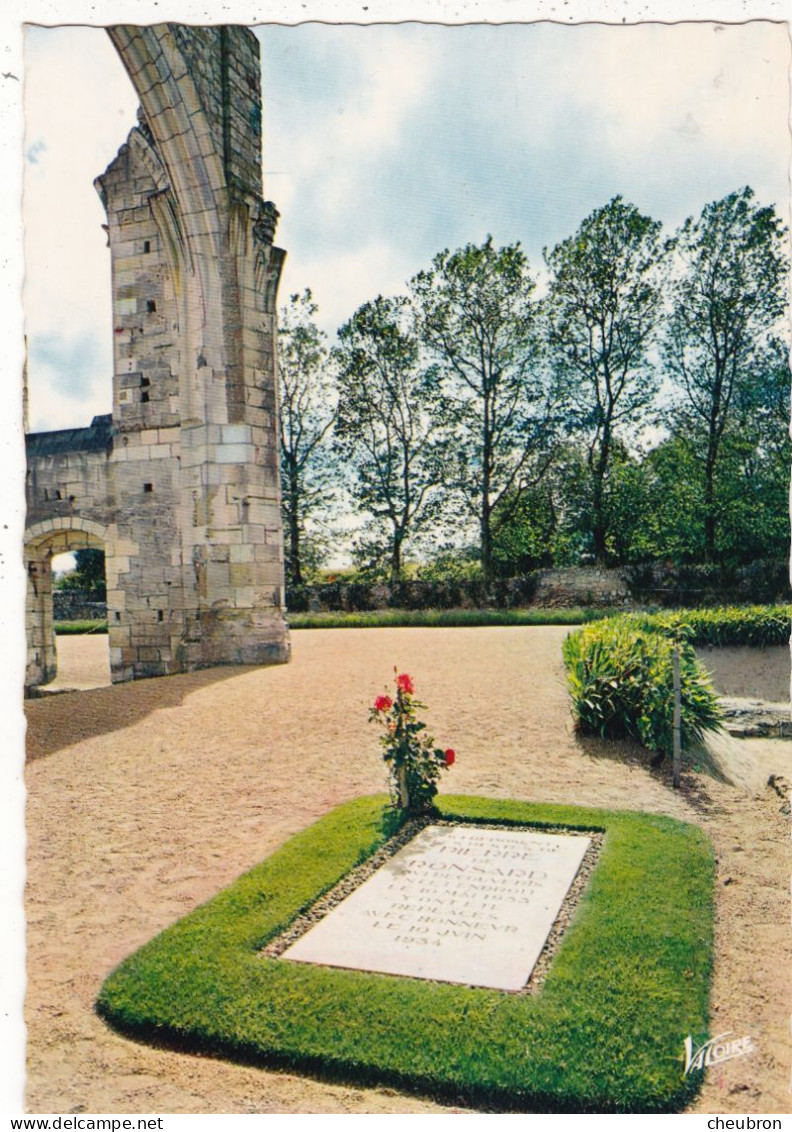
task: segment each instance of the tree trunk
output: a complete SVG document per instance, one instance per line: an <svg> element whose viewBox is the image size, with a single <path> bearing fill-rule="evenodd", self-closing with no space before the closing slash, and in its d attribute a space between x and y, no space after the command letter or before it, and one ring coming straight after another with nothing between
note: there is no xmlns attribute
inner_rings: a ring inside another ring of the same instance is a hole
<svg viewBox="0 0 792 1132"><path fill-rule="evenodd" d="M720 436L723 429L722 417L724 400L724 363L716 350L715 365L715 375L712 392L712 401L709 413L707 448L705 467L704 502L704 531L705 539L704 554L706 563L715 560L715 547L716 525L714 480L718 461Z"/></svg>
<svg viewBox="0 0 792 1132"><path fill-rule="evenodd" d="M482 511L480 527L481 549L480 547L482 569L485 581L490 581L492 574L492 546L491 523L491 515L486 500L482 506Z"/></svg>
<svg viewBox="0 0 792 1132"><path fill-rule="evenodd" d="M592 533L595 558L598 565L604 565L606 554L606 539L607 535L603 512L603 481L597 476L594 487Z"/></svg>
<svg viewBox="0 0 792 1132"><path fill-rule="evenodd" d="M485 395L482 441L482 490L480 526L481 534L481 557L482 569L485 581L490 582L492 575L492 537L491 522L492 454L492 428L491 409L489 399Z"/></svg>
<svg viewBox="0 0 792 1132"><path fill-rule="evenodd" d="M604 428L599 457L593 470L594 479L592 532L595 557L598 565L604 565L607 553L607 526L604 513L604 485L609 463L610 435L610 426Z"/></svg>
<svg viewBox="0 0 792 1132"><path fill-rule="evenodd" d="M292 505L289 510L289 561L292 585L303 585L303 579L301 569L301 556L299 523L296 508L292 499Z"/></svg>
<svg viewBox="0 0 792 1132"><path fill-rule="evenodd" d="M401 548L403 537L403 532L397 530L394 534L391 556L390 573L390 581L391 585L395 585L400 581L402 564L401 557Z"/></svg>
<svg viewBox="0 0 792 1132"><path fill-rule="evenodd" d="M708 453L705 469L704 502L704 553L705 561L709 563L714 561L715 555L716 519L715 513L714 486L715 459Z"/></svg>

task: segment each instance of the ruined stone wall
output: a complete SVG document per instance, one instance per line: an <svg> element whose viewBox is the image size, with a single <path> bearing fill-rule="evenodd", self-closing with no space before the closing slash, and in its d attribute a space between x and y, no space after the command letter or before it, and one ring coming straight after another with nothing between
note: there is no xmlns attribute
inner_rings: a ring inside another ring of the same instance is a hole
<svg viewBox="0 0 792 1132"><path fill-rule="evenodd" d="M206 111L215 150L223 155L223 162L229 178L238 189L258 195L261 191L261 141L262 109L258 39L248 28L222 26L197 28L171 24L169 28L179 48L202 105Z"/></svg>
<svg viewBox="0 0 792 1132"><path fill-rule="evenodd" d="M107 213L113 296L113 440L109 475L116 506L116 514L130 547L128 555L116 556L111 551L108 566L108 608L111 666L116 680L177 671L176 655L184 632L183 572L179 544L181 422L179 324L175 284L159 227L152 212L151 199L166 190L166 175L146 128L134 128L116 158L96 184Z"/></svg>
<svg viewBox="0 0 792 1132"><path fill-rule="evenodd" d="M89 427L45 433L29 434L26 438L27 462L26 489L27 521L28 526L47 520L65 519L77 515L104 525L113 520L115 503L108 477L108 458L111 446L111 417L107 415L95 418Z"/></svg>
<svg viewBox="0 0 792 1132"><path fill-rule="evenodd" d="M30 554L44 555L60 517L48 492L59 482L75 497L97 496L97 514L78 506L68 513L70 538L81 538L80 516L97 525L89 537L102 541L106 552L110 657L113 680L171 673L210 664L279 662L288 659L278 467L275 334L277 289L284 253L272 245L278 211L262 198L260 77L257 39L247 29L235 27L194 28L165 24L152 27L117 26L108 30L141 100L139 122L96 185L106 211L113 289L113 431L102 457L92 461L63 450L50 470L36 463L31 473L32 496ZM37 621L51 620L50 583L38 584ZM42 654L30 670L33 682L51 678L50 658Z"/></svg>
<svg viewBox="0 0 792 1132"><path fill-rule="evenodd" d="M135 314L162 294L163 324L156 323L158 353L178 383L178 442L164 435L171 418L158 421L156 440L144 426L156 383L147 369L156 354L130 346L120 290L114 295L115 321L123 330L116 345L116 385L139 373L148 401L138 405L140 432L134 438L136 410L127 408L125 457L117 444L112 459L125 461L131 536L140 546L140 576L123 579L127 602L149 604L170 625L170 650L149 641L145 654L117 653L111 636L111 662L135 676L158 662L164 672L216 663L286 660L281 522L277 462L275 343L276 292L283 254L272 246L276 213L261 197L261 112L257 39L244 28L188 28L162 24L153 28L114 27L109 32L141 97L141 128L130 135L128 169L111 169L98 181L107 209L114 279L132 289L122 297L136 302ZM134 520L131 507L135 483L156 461L145 506L156 509L156 527ZM128 220L140 224L147 208L157 232L149 237L141 226L137 239L149 239L156 272L126 238Z"/></svg>
<svg viewBox="0 0 792 1132"><path fill-rule="evenodd" d="M53 589L53 613L54 621L91 621L102 622L106 620L107 614L107 608L106 601L96 600L93 594L89 591L77 589Z"/></svg>
<svg viewBox="0 0 792 1132"><path fill-rule="evenodd" d="M29 435L26 439L27 457L26 495L27 517L25 554L27 577L26 625L28 646L26 681L28 687L47 682L55 677L57 668L53 619L52 578L51 560L56 554L91 547L107 550L108 544L115 544L115 502L109 478L109 454L111 446L111 419L108 415L94 418L90 427Z"/></svg>

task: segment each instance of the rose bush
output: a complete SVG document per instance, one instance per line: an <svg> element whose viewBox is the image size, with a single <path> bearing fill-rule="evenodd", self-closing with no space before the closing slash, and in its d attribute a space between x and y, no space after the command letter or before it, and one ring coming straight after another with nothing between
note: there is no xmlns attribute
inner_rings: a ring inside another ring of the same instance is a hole
<svg viewBox="0 0 792 1132"><path fill-rule="evenodd" d="M414 699L414 683L409 675L394 668L396 690L394 699L388 694L377 696L370 712L370 720L379 723L383 729L380 738L384 759L389 771L391 795L396 806L411 813L421 813L430 810L437 791L437 783L442 772L454 764L457 755L452 748L443 749L436 746L434 738L426 732L426 724L417 718L417 711L427 706Z"/></svg>

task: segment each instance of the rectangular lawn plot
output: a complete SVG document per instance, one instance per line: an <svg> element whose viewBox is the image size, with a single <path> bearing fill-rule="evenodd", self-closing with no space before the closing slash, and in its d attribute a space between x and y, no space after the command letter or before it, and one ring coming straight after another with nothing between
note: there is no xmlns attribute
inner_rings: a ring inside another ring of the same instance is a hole
<svg viewBox="0 0 792 1132"><path fill-rule="evenodd" d="M352 1082L407 1083L424 1095L509 1112L668 1112L684 1108L699 1085L701 1074L684 1074L684 1038L709 1034L708 996L712 959L713 849L702 829L657 815L460 796L439 799L441 817L380 872L368 910L380 917L360 916L350 930L355 942L399 936L423 941L408 948L414 977L330 965L326 953L313 963L261 955L310 909L383 849L394 832L394 813L383 797L359 798L334 809L209 901L141 947L106 978L97 1005L98 1013L121 1032L138 1038L296 1070L326 1069ZM601 851L570 925L537 994L505 993L523 983L588 840L602 840ZM441 933L453 931L473 936L481 966L460 969L465 940ZM533 935L533 946L512 963L512 939L523 947ZM426 953L440 955L439 968L424 964ZM573 855L562 881L560 864L568 850ZM449 876L445 891L437 886L442 874ZM582 836L554 833L561 826Z"/></svg>
<svg viewBox="0 0 792 1132"><path fill-rule="evenodd" d="M282 959L511 991L520 990L528 980L591 840L587 837L518 831L461 825L428 825L359 887L283 953Z"/></svg>

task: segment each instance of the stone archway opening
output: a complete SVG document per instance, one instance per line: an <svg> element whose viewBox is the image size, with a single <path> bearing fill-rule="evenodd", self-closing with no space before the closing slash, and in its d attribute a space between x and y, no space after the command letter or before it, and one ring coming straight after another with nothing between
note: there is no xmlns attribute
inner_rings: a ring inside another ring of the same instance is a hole
<svg viewBox="0 0 792 1132"><path fill-rule="evenodd" d="M60 555L86 549L106 550L107 534L97 523L82 524L55 519L50 522L37 524L26 533L25 552L27 584L26 623L28 646L26 688L45 686L51 688L98 686L111 683L111 677L107 634L95 635L90 647L79 649L73 638L59 638L55 632L53 593L53 560Z"/></svg>

